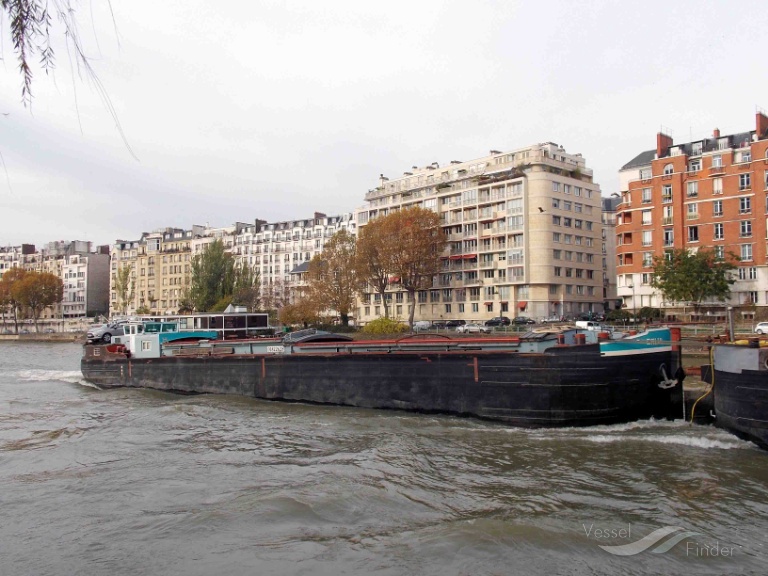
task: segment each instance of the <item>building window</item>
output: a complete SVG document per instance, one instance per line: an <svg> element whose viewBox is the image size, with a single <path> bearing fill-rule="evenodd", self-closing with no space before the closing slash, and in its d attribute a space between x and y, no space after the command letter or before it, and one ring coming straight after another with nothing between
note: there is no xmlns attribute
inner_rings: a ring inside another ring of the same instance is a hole
<svg viewBox="0 0 768 576"><path fill-rule="evenodd" d="M751 173L744 173L739 175L739 190L746 190L751 188Z"/></svg>
<svg viewBox="0 0 768 576"><path fill-rule="evenodd" d="M669 175L673 174L674 170L673 164L669 163L671 164L666 164L663 169L663 174L665 175Z"/></svg>
<svg viewBox="0 0 768 576"><path fill-rule="evenodd" d="M644 225L648 225L652 224L652 211L650 210L643 210L642 213L642 224Z"/></svg>
<svg viewBox="0 0 768 576"><path fill-rule="evenodd" d="M671 203L672 201L672 186L670 185L663 185L662 188L662 203Z"/></svg>
<svg viewBox="0 0 768 576"><path fill-rule="evenodd" d="M701 167L702 163L700 157L699 159L695 159L690 161L688 165L688 171L691 172L697 172L701 170Z"/></svg>
<svg viewBox="0 0 768 576"><path fill-rule="evenodd" d="M747 197L739 198L739 210L740 214L746 214L751 213L751 198Z"/></svg>
<svg viewBox="0 0 768 576"><path fill-rule="evenodd" d="M718 154L719 155L714 155L712 158L712 167L717 168L722 167L723 165L722 159L722 155Z"/></svg>
<svg viewBox="0 0 768 576"><path fill-rule="evenodd" d="M722 223L715 223L714 225L713 238L715 240L722 240L724 237L724 228Z"/></svg>
<svg viewBox="0 0 768 576"><path fill-rule="evenodd" d="M713 216L722 216L723 214L723 203L721 200L717 200L712 203L713 211Z"/></svg>
<svg viewBox="0 0 768 576"><path fill-rule="evenodd" d="M687 219L689 220L698 219L699 215L698 214L698 204L696 203L692 203L687 205Z"/></svg>
<svg viewBox="0 0 768 576"><path fill-rule="evenodd" d="M560 190L560 183L558 182L554 182L553 180L552 185L552 191L555 192L559 192Z"/></svg>
<svg viewBox="0 0 768 576"><path fill-rule="evenodd" d="M698 226L689 226L688 229L688 241L691 242L699 242Z"/></svg>
<svg viewBox="0 0 768 576"><path fill-rule="evenodd" d="M744 244L740 246L740 255L741 261L752 261L752 244Z"/></svg>
<svg viewBox="0 0 768 576"><path fill-rule="evenodd" d="M645 246L651 246L652 244L652 231L650 230L644 230L642 233L642 245Z"/></svg>
<svg viewBox="0 0 768 576"><path fill-rule="evenodd" d="M651 203L652 199L652 197L651 188L643 188L642 191L642 203Z"/></svg>
<svg viewBox="0 0 768 576"><path fill-rule="evenodd" d="M643 267L652 267L653 265L653 252L645 252L643 255Z"/></svg>
<svg viewBox="0 0 768 576"><path fill-rule="evenodd" d="M715 257L718 260L723 260L725 254L724 250L725 250L724 246L720 245L714 247L714 251Z"/></svg>
<svg viewBox="0 0 768 576"><path fill-rule="evenodd" d="M694 181L692 182L688 182L687 185L687 196L690 197L694 197L698 196L698 181Z"/></svg>
<svg viewBox="0 0 768 576"><path fill-rule="evenodd" d="M751 291L749 292L748 293L748 299L749 303L753 304L757 304L758 302L758 295L757 291Z"/></svg>
<svg viewBox="0 0 768 576"><path fill-rule="evenodd" d="M752 223L750 220L740 221L740 237L752 237Z"/></svg>
<svg viewBox="0 0 768 576"><path fill-rule="evenodd" d="M664 229L663 236L663 240L664 246L674 246L674 230L670 228L666 228L668 229Z"/></svg>

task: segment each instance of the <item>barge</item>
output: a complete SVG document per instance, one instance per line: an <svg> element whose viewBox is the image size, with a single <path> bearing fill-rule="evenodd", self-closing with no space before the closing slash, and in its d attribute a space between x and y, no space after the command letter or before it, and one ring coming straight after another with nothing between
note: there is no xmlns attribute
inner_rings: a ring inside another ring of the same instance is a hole
<svg viewBox="0 0 768 576"><path fill-rule="evenodd" d="M454 338L431 334L394 340L356 341L347 336L311 330L298 331L281 339L213 340L181 332L171 340L161 340L162 333L146 332L135 324L127 329L127 334L108 345L85 345L81 365L84 379L100 387L134 387L185 393L235 394L259 399L450 414L483 418L523 427L580 426L619 423L652 417L670 418L681 412L683 399L680 354L669 328L655 328L618 340L611 340L605 333L575 329L532 331L518 337Z"/></svg>
<svg viewBox="0 0 768 576"><path fill-rule="evenodd" d="M751 441L764 449L768 449L768 342L761 342L757 339L727 344L716 344L712 346L710 359L711 364L704 367L702 371L705 380L713 386L715 425Z"/></svg>

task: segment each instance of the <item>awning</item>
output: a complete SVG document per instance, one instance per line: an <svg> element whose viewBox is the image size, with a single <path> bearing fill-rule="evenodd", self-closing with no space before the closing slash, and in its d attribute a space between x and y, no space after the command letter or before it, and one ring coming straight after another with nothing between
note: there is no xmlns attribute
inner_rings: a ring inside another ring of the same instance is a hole
<svg viewBox="0 0 768 576"><path fill-rule="evenodd" d="M494 303L491 301L487 301L483 303L486 305L490 305Z"/></svg>
<svg viewBox="0 0 768 576"><path fill-rule="evenodd" d="M527 301L519 301L517 305L518 305L518 308L522 310L526 308L527 304Z"/></svg>
<svg viewBox="0 0 768 576"><path fill-rule="evenodd" d="M393 284L391 283L396 283L400 281L400 277L394 277L394 276L388 278L388 283Z"/></svg>
<svg viewBox="0 0 768 576"><path fill-rule="evenodd" d="M504 300L500 301L501 304L508 304L508 301Z"/></svg>
<svg viewBox="0 0 768 576"><path fill-rule="evenodd" d="M475 254L464 254L462 257L465 259L473 259L477 258L477 255Z"/></svg>
<svg viewBox="0 0 768 576"><path fill-rule="evenodd" d="M462 255L452 255L448 258L451 260L458 260L462 259Z"/></svg>

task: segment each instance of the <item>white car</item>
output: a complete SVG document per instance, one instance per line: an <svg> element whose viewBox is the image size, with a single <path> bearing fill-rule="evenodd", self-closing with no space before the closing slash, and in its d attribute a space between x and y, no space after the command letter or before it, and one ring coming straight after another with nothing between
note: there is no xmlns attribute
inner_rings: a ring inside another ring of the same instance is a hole
<svg viewBox="0 0 768 576"><path fill-rule="evenodd" d="M479 324L470 323L456 327L456 333L490 333L491 331L490 327L483 326Z"/></svg>
<svg viewBox="0 0 768 576"><path fill-rule="evenodd" d="M754 328L755 333L762 335L763 334L768 333L768 322L761 322L756 325L755 330Z"/></svg>

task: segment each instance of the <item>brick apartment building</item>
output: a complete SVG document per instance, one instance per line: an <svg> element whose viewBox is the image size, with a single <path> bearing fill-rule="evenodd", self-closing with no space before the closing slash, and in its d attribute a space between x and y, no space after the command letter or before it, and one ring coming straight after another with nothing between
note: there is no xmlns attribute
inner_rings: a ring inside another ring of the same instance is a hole
<svg viewBox="0 0 768 576"><path fill-rule="evenodd" d="M673 249L712 249L723 258L731 252L740 258L729 305L738 306L743 317L752 317L757 307L768 307L768 263L766 259L768 200L768 117L761 111L756 114L755 130L723 136L716 128L711 136L677 145L670 136L663 133L657 135L656 149L640 153L620 170L621 194L616 232L618 296L622 297L630 310L648 306L679 309L687 303L664 302L661 295L650 286L653 272L653 258ZM724 303L712 302L702 310L702 314L722 314Z"/></svg>

